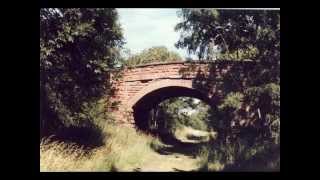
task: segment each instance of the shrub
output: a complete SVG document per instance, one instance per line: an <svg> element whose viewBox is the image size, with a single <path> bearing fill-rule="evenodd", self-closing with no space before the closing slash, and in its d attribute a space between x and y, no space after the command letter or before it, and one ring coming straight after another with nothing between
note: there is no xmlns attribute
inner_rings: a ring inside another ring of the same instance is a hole
<svg viewBox="0 0 320 180"><path fill-rule="evenodd" d="M202 147L197 155L200 159L200 163L201 167L200 170L205 171L269 171L280 171L280 145L272 142L256 143L250 147L246 141L242 140L235 143L231 143L227 144L223 143L214 143L208 144Z"/></svg>

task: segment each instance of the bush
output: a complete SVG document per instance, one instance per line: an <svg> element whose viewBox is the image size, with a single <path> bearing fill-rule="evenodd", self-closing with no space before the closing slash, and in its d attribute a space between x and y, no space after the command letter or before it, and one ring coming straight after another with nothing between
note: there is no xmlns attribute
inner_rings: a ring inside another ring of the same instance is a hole
<svg viewBox="0 0 320 180"><path fill-rule="evenodd" d="M106 119L110 119L106 111L105 100L106 99L102 99L98 101L94 101L90 103L84 103L82 107L82 113L76 114L77 120L72 120L67 121L62 125L56 128L51 134L51 140L56 140L60 141L76 143L80 146L84 146L84 148L95 148L104 145L105 131L103 130L106 123L107 123Z"/></svg>
<svg viewBox="0 0 320 180"><path fill-rule="evenodd" d="M58 127L73 125L81 123L82 108L83 103L91 101L97 98L101 98L105 94L111 95L111 86L108 82L108 77L110 74L110 69L116 68L120 62L119 51L124 42L120 26L118 22L118 14L116 9L96 8L40 8L40 95L41 133L46 135Z"/></svg>
<svg viewBox="0 0 320 180"><path fill-rule="evenodd" d="M222 143L214 143L208 144L202 147L197 155L200 159L200 163L201 167L200 170L205 171L268 171L280 171L280 144L274 144L273 142L257 143L250 147L247 142L243 140L235 143L226 144Z"/></svg>
<svg viewBox="0 0 320 180"><path fill-rule="evenodd" d="M218 107L221 109L231 108L236 109L240 109L240 107L241 107L244 96L242 93L238 92L232 92L230 93L224 98L223 103Z"/></svg>

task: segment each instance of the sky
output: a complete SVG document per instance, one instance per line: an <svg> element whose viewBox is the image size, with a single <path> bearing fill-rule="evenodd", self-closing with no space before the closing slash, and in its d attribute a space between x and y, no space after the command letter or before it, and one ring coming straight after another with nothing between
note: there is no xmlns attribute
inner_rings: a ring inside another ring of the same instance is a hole
<svg viewBox="0 0 320 180"><path fill-rule="evenodd" d="M182 58L190 57L193 59L197 59L196 55L188 55L186 49L178 49L173 45L179 40L180 32L175 32L174 29L177 23L181 22L181 19L177 15L178 9L171 8L164 9L166 8L118 8L119 18L123 31L126 43L124 47L130 49L131 53L134 54L139 53L143 50L155 46L163 46L167 47L170 51L174 51L180 54ZM280 8L251 8L251 10L263 10L261 9L270 10L280 10ZM228 8L231 9L238 9L236 8ZM244 8L240 8L243 10Z"/></svg>
<svg viewBox="0 0 320 180"><path fill-rule="evenodd" d="M130 49L131 53L135 54L140 52L145 49L150 48L154 46L163 46L167 47L170 51L174 51L180 54L181 57L184 58L189 57L186 50L182 49L178 49L173 45L179 40L180 32L175 32L174 29L175 25L181 21L177 14L178 9L161 9L157 8L147 9L149 8L138 9L128 8L130 9L122 8L117 9L119 14L119 18L123 31L126 43L124 47Z"/></svg>

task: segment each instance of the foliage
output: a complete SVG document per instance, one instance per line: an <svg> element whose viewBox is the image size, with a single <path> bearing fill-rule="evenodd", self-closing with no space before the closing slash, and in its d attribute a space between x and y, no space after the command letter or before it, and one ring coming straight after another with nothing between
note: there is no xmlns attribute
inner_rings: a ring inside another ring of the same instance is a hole
<svg viewBox="0 0 320 180"><path fill-rule="evenodd" d="M104 94L111 94L110 84L106 84L109 70L119 65L118 56L119 56L118 49L123 44L120 26L117 21L118 17L117 13L115 9L87 9L83 8L79 9L45 8L47 9L40 9L40 62L41 118L41 129L47 131L50 129L55 129L63 124L76 124L81 123L81 119L85 104L97 100Z"/></svg>
<svg viewBox="0 0 320 180"><path fill-rule="evenodd" d="M203 157L203 170L214 171L222 169L226 171L271 171L280 170L280 86L274 83L270 83L263 86L246 88L243 93L233 92L229 93L219 106L218 111L213 113L218 114L215 119L213 125L218 131L218 137L217 141L208 144L205 148L208 154L207 157ZM204 162L206 158L208 161Z"/></svg>
<svg viewBox="0 0 320 180"><path fill-rule="evenodd" d="M260 133L264 138L273 140L271 141L277 144L280 143L280 86L274 83L270 83L263 86L247 88L245 92L246 100L252 109L256 109L259 111L258 117L260 114L259 121L260 119L259 125L260 125L259 129Z"/></svg>
<svg viewBox="0 0 320 180"><path fill-rule="evenodd" d="M271 144L267 142L263 143L258 143L253 146L247 146L246 141L236 141L238 142L226 144L222 143L210 143L205 145L199 150L198 155L200 159L199 165L201 166L199 170L206 171L280 171L280 146L272 143Z"/></svg>
<svg viewBox="0 0 320 180"><path fill-rule="evenodd" d="M178 97L174 98L171 98L164 101L159 104L153 111L158 111L154 116L151 112L151 120L150 125L154 124L156 120L158 127L153 127L159 132L163 134L169 134L174 135L176 130L184 126L188 126L200 130L208 130L207 122L208 118L208 112L209 106L201 101L197 102L194 101L194 98L186 97ZM193 112L189 115L188 112Z"/></svg>
<svg viewBox="0 0 320 180"><path fill-rule="evenodd" d="M179 48L184 48L188 49L189 53L196 53L200 59L204 59L215 60L214 56L219 60L242 61L249 58L255 65L241 73L238 68L232 69L218 79L216 78L208 79L207 85L207 89L213 88L209 85L215 85L223 91L220 95L217 104L218 108L209 110L209 118L212 122L209 124L218 130L218 141L215 147L209 146L209 150L218 149L224 149L220 154L226 153L225 157L235 156L233 164L238 164L242 161L248 162L240 158L246 156L242 153L233 152L232 148L240 150L239 142L246 149L254 149L258 146L265 147L266 149L279 146L280 140L280 28L280 11L232 10L201 9L182 9L178 14L182 18L182 22L176 25L176 30L181 32L181 39L175 44ZM217 153L209 154L209 159L215 157ZM245 79L245 86L240 86ZM223 84L219 87L219 81ZM232 150L229 154L227 149ZM267 151L265 155L272 151ZM213 64L212 69L216 68ZM245 165L242 164L243 169Z"/></svg>
<svg viewBox="0 0 320 180"><path fill-rule="evenodd" d="M224 139L231 136L236 139L239 138L245 138L251 142L258 142L268 140L279 144L280 136L280 86L274 83L270 83L263 86L246 88L243 93L237 92L231 92L225 97L217 110L219 112L213 112L219 117L215 119L214 127L220 130L220 137Z"/></svg>
<svg viewBox="0 0 320 180"><path fill-rule="evenodd" d="M82 110L83 111L79 113L79 118L83 119L82 120L82 122L89 121L90 121L94 124L96 124L99 128L103 129L106 123L111 122L113 122L113 116L112 118L107 110L107 107L108 99L104 97L99 100L91 102L87 102L83 103Z"/></svg>
<svg viewBox="0 0 320 180"><path fill-rule="evenodd" d="M179 15L182 19L181 23L177 24L175 29L178 31L182 31L181 38L175 45L179 48L187 48L190 53L197 53L200 59L210 59L210 52L212 48L211 44L218 46L219 51L214 53L218 54L218 59L222 58L232 60L237 60L250 59L259 63L253 71L252 81L258 85L273 82L279 84L280 82L280 11L272 11L240 10L227 10L205 9L183 9L179 11Z"/></svg>
<svg viewBox="0 0 320 180"><path fill-rule="evenodd" d="M244 53L255 52L247 58L253 58L261 56L272 55L277 58L280 54L280 15L279 11L234 10L201 9L183 9L179 11L179 15L183 20L181 23L177 24L175 28L178 32L180 29L183 33L181 39L177 42L176 46L180 48L187 48L189 52L197 53L200 59L208 57L211 48L210 44L212 43L220 48L222 54L229 55L240 50Z"/></svg>
<svg viewBox="0 0 320 180"><path fill-rule="evenodd" d="M135 66L140 65L157 62L167 62L182 61L182 59L178 53L171 51L169 51L166 47L162 46L157 46L159 47L154 47L147 49L143 50L140 54L134 55L129 55L128 59L125 61L125 65L130 66Z"/></svg>
<svg viewBox="0 0 320 180"><path fill-rule="evenodd" d="M221 109L231 108L236 109L240 109L242 105L243 97L244 95L238 92L232 92L228 94L225 98L222 103L219 107Z"/></svg>

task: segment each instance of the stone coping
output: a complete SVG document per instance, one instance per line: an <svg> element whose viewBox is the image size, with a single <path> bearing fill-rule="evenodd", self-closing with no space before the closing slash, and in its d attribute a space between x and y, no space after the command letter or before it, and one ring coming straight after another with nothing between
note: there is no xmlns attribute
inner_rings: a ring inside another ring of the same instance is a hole
<svg viewBox="0 0 320 180"><path fill-rule="evenodd" d="M232 60L222 60L208 61L200 60L184 61L180 61L164 62L158 62L146 64L134 66L130 67L133 68L143 67L150 66L163 65L180 64L208 64L213 63L211 64L218 63L230 62L232 63L249 62L254 62L253 60L245 59L243 60L236 61ZM129 66L128 68L130 68Z"/></svg>
<svg viewBox="0 0 320 180"><path fill-rule="evenodd" d="M224 63L238 63L249 62L254 63L255 61L248 59L241 60L237 61L233 60L222 60L223 59L219 60L212 61L204 60L199 60L185 61L181 61L163 62L158 62L145 64L133 66L128 67L124 67L124 69L118 68L120 69L116 69L110 70L111 72L120 71L125 69L129 69L140 68L151 66L165 65L180 64L207 64Z"/></svg>

